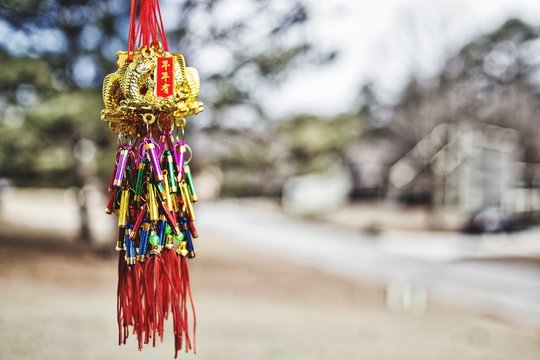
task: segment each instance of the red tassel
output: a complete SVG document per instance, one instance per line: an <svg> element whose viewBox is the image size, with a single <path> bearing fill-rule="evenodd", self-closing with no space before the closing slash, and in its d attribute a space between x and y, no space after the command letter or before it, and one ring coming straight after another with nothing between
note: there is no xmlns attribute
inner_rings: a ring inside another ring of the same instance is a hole
<svg viewBox="0 0 540 360"><path fill-rule="evenodd" d="M161 286L163 290L163 309L166 320L168 317L169 311L174 311L172 306L174 295L174 286L173 286L176 282L174 274L177 265L173 265L178 262L177 261L176 255L174 250L164 248L162 252L162 256L164 261L165 267L169 274L170 280L167 276L162 277L162 282Z"/></svg>
<svg viewBox="0 0 540 360"><path fill-rule="evenodd" d="M145 309L145 304L143 300L144 296L144 284L143 269L141 264L137 262L134 266L128 269L132 283L131 290L131 295L130 302L132 307L133 317L133 332L137 335L138 349L142 351L143 345L143 337L145 333L146 326Z"/></svg>
<svg viewBox="0 0 540 360"><path fill-rule="evenodd" d="M145 281L145 295L144 299L146 307L145 311L147 323L146 326L146 338L145 343L147 343L148 339L152 337L152 345L155 346L157 337L159 336L160 340L163 341L164 323L163 294L163 279L169 278L163 258L160 254L154 254L146 261L144 273Z"/></svg>
<svg viewBox="0 0 540 360"><path fill-rule="evenodd" d="M181 277L183 292L183 297L182 301L184 309L184 326L186 337L186 352L192 348L189 337L189 324L187 300L189 299L191 309L193 318L193 352L196 353L196 313L191 290L190 281L188 261L185 256L180 256L180 261Z"/></svg>
<svg viewBox="0 0 540 360"><path fill-rule="evenodd" d="M144 304L141 300L144 294L142 284L143 279L141 266L138 262L132 267L128 266L125 260L125 250L119 251L118 277L117 300L117 319L119 331L119 344L125 344L129 334L129 327L133 326L133 333L137 335L139 351L143 348L144 320Z"/></svg>
<svg viewBox="0 0 540 360"><path fill-rule="evenodd" d="M166 300L167 311L171 311L173 319L173 330L175 341L175 358L177 358L179 350L181 350L182 346L183 334L184 332L182 312L182 297L180 292L181 290L180 274L179 259L174 250L166 249L163 254L170 274L170 280L164 278L164 283L163 287L167 295Z"/></svg>
<svg viewBox="0 0 540 360"><path fill-rule="evenodd" d="M127 264L124 258L125 256L125 251L123 250L119 252L118 267L118 276L117 299L117 317L119 333L119 345L125 344L129 333L128 327L132 324L131 306L129 306L129 295L130 293L127 274L128 268Z"/></svg>
<svg viewBox="0 0 540 360"><path fill-rule="evenodd" d="M186 353L192 349L196 352L196 342L195 338L196 322L195 309L191 292L188 262L186 257L177 255L175 251L170 249L164 249L162 253L162 257L164 269L161 275L161 283L163 311L161 319L166 319L170 310L173 318L173 329L175 340L175 359L184 345ZM193 321L193 343L190 335L189 322L189 312L192 311Z"/></svg>

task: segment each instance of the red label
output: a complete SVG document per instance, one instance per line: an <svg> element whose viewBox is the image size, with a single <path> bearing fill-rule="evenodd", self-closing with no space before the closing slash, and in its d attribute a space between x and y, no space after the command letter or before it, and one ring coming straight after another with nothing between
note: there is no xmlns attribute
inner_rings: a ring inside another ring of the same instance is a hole
<svg viewBox="0 0 540 360"><path fill-rule="evenodd" d="M174 95L174 63L172 57L157 57L156 76L156 89L155 87L156 96L164 98L167 98Z"/></svg>

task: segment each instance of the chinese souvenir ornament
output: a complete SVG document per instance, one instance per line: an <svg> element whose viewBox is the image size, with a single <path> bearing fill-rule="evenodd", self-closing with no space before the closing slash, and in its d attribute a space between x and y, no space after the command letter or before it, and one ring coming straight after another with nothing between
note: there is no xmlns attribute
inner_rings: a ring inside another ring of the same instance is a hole
<svg viewBox="0 0 540 360"><path fill-rule="evenodd" d="M118 231L116 249L119 253L118 274L117 309L119 333L119 344L125 344L130 332L136 336L139 350L151 342L155 347L157 339L163 340L165 321L172 323L175 345L175 358L183 347L187 351L196 349L195 333L196 321L190 283L187 259L195 257L193 239L198 237L195 221L194 203L198 200L190 168L191 151L184 139L185 117L202 112L203 106L198 99L200 83L197 70L186 65L182 54L169 52L157 0L132 0L128 50L117 52L116 72L106 75L103 84L103 99L105 107L100 118L107 122L119 140L114 167L109 184L109 199L106 212L118 216Z"/></svg>

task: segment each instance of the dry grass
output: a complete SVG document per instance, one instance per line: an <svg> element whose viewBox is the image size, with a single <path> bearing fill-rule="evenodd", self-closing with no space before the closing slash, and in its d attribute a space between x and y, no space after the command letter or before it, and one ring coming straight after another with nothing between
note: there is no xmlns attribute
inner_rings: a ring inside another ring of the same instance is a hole
<svg viewBox="0 0 540 360"><path fill-rule="evenodd" d="M221 234L205 234L205 239L199 241L199 257L190 263L198 312L198 356L181 356L202 359L400 359L538 359L540 352L540 336L514 328L505 323L441 304L431 303L423 317L394 316L385 309L383 287L346 280L313 269L284 261L276 254L250 252ZM116 260L91 254L83 248L61 246L18 239L0 241L0 358L5 359L168 359L173 353L169 335L157 349L148 348L139 354L134 339L129 339L126 347L116 346Z"/></svg>

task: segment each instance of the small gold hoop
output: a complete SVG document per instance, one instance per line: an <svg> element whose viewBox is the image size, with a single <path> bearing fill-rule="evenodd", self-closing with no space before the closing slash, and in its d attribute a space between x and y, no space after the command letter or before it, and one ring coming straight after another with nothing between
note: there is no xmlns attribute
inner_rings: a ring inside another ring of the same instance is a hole
<svg viewBox="0 0 540 360"><path fill-rule="evenodd" d="M176 118L175 121L175 126L182 129L186 126L186 119L183 117L179 118Z"/></svg>
<svg viewBox="0 0 540 360"><path fill-rule="evenodd" d="M150 47L145 47L141 52L143 57L148 59L149 58L153 57L154 53L154 50Z"/></svg>
<svg viewBox="0 0 540 360"><path fill-rule="evenodd" d="M142 118L143 122L148 125L150 125L154 123L156 119L155 115L154 115L150 113L147 113L142 116Z"/></svg>
<svg viewBox="0 0 540 360"><path fill-rule="evenodd" d="M160 42L158 41L153 41L150 46L152 50L158 51L159 52L161 50L162 46Z"/></svg>
<svg viewBox="0 0 540 360"><path fill-rule="evenodd" d="M189 164L191 162L192 158L192 150L190 146L186 144L185 143L186 148L189 152L189 156L187 160L185 161Z"/></svg>

